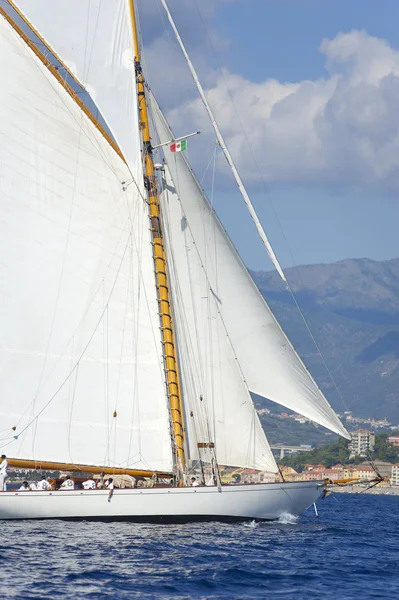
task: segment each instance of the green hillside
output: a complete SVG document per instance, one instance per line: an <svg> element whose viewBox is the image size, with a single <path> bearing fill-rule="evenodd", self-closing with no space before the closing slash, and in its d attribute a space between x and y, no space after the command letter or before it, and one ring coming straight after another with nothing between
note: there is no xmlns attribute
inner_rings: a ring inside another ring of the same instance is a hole
<svg viewBox="0 0 399 600"><path fill-rule="evenodd" d="M339 412L351 409L356 415L366 418L387 419L395 424L399 423L399 259L380 262L364 259L354 260L350 259L331 264L305 266L285 270L291 286L344 399L344 404L336 392L291 296L276 273L253 273L256 282L283 327L334 408Z"/></svg>

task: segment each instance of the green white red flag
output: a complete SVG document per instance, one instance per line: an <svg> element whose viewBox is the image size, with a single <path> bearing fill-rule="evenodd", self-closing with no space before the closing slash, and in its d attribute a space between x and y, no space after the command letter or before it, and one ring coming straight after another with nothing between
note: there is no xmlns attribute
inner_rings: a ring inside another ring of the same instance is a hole
<svg viewBox="0 0 399 600"><path fill-rule="evenodd" d="M170 145L170 151L174 153L177 152L179 152L186 151L187 147L187 140L185 139L183 140L181 140Z"/></svg>

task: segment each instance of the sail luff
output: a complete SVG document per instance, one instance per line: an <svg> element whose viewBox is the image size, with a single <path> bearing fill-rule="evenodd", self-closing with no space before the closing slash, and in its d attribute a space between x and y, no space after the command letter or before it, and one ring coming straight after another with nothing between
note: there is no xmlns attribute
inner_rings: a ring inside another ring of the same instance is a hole
<svg viewBox="0 0 399 600"><path fill-rule="evenodd" d="M287 281L283 270L274 251L259 219L231 155L215 118L212 110L206 98L204 90L201 84L194 67L190 59L172 16L168 7L166 0L160 0L167 14L168 19L187 62L190 71L202 101L208 114L219 144L231 169L232 173L260 237L272 262L283 281Z"/></svg>
<svg viewBox="0 0 399 600"><path fill-rule="evenodd" d="M0 13L8 22L44 65L68 93L74 101L100 132L109 144L122 160L126 162L121 150L116 143L106 131L78 95L69 84L65 78L63 78L52 62L41 52L37 46L26 34L6 11L0 6ZM50 46L44 40L40 35L39 38L51 52L53 52ZM15 7L18 13L23 18L23 14ZM56 54L53 55L63 64ZM36 32L32 25L32 31ZM28 20L24 18L25 21L29 24Z"/></svg>
<svg viewBox="0 0 399 600"><path fill-rule="evenodd" d="M145 185L147 189L150 215L155 273L157 284L166 379L174 441L177 460L178 475L182 480L185 467L184 430L184 415L179 376L177 350L174 331L172 303L169 288L167 259L163 236L161 218L161 208L157 182L154 169L147 104L145 83L140 62L140 52L139 41L134 0L128 0L134 44L135 55L134 59L137 87L139 118L145 169Z"/></svg>

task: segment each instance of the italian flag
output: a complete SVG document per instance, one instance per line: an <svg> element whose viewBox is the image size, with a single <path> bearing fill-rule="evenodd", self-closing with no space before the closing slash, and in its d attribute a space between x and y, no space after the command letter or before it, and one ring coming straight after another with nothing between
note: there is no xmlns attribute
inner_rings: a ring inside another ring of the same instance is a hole
<svg viewBox="0 0 399 600"><path fill-rule="evenodd" d="M177 152L181 152L186 150L187 148L187 140L185 139L183 140L181 140L170 145L170 151L174 153Z"/></svg>

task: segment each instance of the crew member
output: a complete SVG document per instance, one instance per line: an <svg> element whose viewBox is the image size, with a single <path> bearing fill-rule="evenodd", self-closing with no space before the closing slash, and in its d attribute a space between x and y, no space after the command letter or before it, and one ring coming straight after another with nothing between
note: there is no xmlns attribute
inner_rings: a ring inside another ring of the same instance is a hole
<svg viewBox="0 0 399 600"><path fill-rule="evenodd" d="M24 481L18 490L19 491L30 491L29 485L27 481Z"/></svg>
<svg viewBox="0 0 399 600"><path fill-rule="evenodd" d="M90 476L87 481L82 482L82 485L85 490L94 489L96 488L96 485L93 476Z"/></svg>
<svg viewBox="0 0 399 600"><path fill-rule="evenodd" d="M69 475L67 475L65 479L61 485L59 489L64 489L62 490L68 489L66 490L71 490L75 489L75 485L73 480L71 479Z"/></svg>
<svg viewBox="0 0 399 600"><path fill-rule="evenodd" d="M109 491L108 500L108 502L110 502L113 496L114 491L114 487L113 478L109 478L106 483L106 487Z"/></svg>
<svg viewBox="0 0 399 600"><path fill-rule="evenodd" d="M39 490L44 491L48 491L52 489L50 484L47 480L47 478L43 475L38 483L36 487L38 491Z"/></svg>
<svg viewBox="0 0 399 600"><path fill-rule="evenodd" d="M199 484L195 477L192 477L191 480L191 486L194 487L198 487L199 485Z"/></svg>
<svg viewBox="0 0 399 600"><path fill-rule="evenodd" d="M6 481L8 477L8 464L5 453L1 457L2 461L0 465L0 491L7 491L7 486Z"/></svg>

